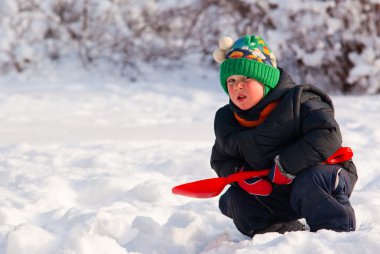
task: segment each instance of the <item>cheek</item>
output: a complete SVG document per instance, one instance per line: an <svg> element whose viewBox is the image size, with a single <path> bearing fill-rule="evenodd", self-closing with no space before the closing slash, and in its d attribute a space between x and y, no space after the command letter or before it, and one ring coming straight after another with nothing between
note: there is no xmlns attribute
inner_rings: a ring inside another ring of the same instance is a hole
<svg viewBox="0 0 380 254"><path fill-rule="evenodd" d="M227 86L227 88L229 95L234 94L234 89L229 86Z"/></svg>
<svg viewBox="0 0 380 254"><path fill-rule="evenodd" d="M264 86L260 84L254 84L256 85L252 85L249 89L249 97L250 99L248 104L250 104L247 106L251 107L255 106L264 96Z"/></svg>
<svg viewBox="0 0 380 254"><path fill-rule="evenodd" d="M255 95L255 97L263 97L264 93L264 87L261 85L256 85L252 87L251 88L251 93Z"/></svg>

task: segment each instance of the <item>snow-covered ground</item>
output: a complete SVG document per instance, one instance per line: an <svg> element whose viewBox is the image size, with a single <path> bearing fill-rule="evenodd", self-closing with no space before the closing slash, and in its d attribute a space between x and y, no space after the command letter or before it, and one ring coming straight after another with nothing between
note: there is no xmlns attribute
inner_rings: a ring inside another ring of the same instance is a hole
<svg viewBox="0 0 380 254"><path fill-rule="evenodd" d="M249 239L236 230L231 220L220 214L216 198L200 200L171 195L171 188L175 185L186 182L215 176L209 165L210 150L214 140L213 127L213 117L216 109L227 102L226 96L218 86L216 74L211 72L209 77L204 80L194 72L193 79L173 73L134 83L119 78L112 79L98 75L80 75L42 76L38 78L29 76L9 76L0 78L0 254L84 254L161 253L180 254L206 253L210 254L253 253L260 251L264 253L376 253L380 243L380 173L379 169L380 141L380 96L333 96L336 108L336 117L341 126L344 138L344 144L352 147L360 178L351 199L357 215L357 232L339 233L323 230L316 233L304 232L294 232L285 234L269 233Z"/></svg>

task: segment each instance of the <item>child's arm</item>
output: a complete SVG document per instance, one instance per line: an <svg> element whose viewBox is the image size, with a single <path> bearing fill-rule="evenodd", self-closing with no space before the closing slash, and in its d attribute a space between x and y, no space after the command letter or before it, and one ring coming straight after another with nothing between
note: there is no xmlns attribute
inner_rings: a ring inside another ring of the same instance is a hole
<svg viewBox="0 0 380 254"><path fill-rule="evenodd" d="M301 104L300 112L302 137L301 137L294 143L285 148L279 155L281 164L284 168L286 172L295 175L302 170L308 167L324 161L336 151L342 145L342 139L339 126L334 117L333 108L328 103L324 102L318 97L314 97Z"/></svg>
<svg viewBox="0 0 380 254"><path fill-rule="evenodd" d="M211 167L215 170L219 177L225 177L234 173L247 170L248 164L241 160L232 157L221 151L218 148L218 146L216 142L212 149L211 162ZM272 186L270 182L260 177L255 177L250 179L241 180L236 183L231 183L236 187L241 188L250 194L254 195L267 196L271 194L272 190Z"/></svg>
<svg viewBox="0 0 380 254"><path fill-rule="evenodd" d="M237 158L235 158L221 151L223 150L219 148L217 143L215 143L212 149L211 160L210 159L211 166L215 171L219 177L226 177L241 170L243 168L247 168L247 164L242 160Z"/></svg>

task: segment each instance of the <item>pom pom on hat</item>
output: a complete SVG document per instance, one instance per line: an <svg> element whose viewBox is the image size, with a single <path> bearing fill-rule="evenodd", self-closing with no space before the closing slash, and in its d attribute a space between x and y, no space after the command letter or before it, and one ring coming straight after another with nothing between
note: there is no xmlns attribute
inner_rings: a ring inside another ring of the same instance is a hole
<svg viewBox="0 0 380 254"><path fill-rule="evenodd" d="M219 48L225 51L226 51L232 47L234 42L232 38L227 36L223 37L219 40Z"/></svg>
<svg viewBox="0 0 380 254"><path fill-rule="evenodd" d="M219 63L221 63L225 58L226 53L232 46L234 42L233 39L227 36L225 36L219 40L219 48L215 49L213 53L214 60Z"/></svg>
<svg viewBox="0 0 380 254"><path fill-rule="evenodd" d="M214 50L213 55L215 61L219 63L221 63L225 58L226 51L220 48L216 48L218 49Z"/></svg>

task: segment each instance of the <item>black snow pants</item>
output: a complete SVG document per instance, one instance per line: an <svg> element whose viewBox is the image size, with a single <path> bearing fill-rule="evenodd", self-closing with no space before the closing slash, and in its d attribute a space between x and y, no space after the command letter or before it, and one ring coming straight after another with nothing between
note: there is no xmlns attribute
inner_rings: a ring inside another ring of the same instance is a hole
<svg viewBox="0 0 380 254"><path fill-rule="evenodd" d="M336 165L330 165L320 164L304 170L297 175L292 184L288 185L279 185L273 184L273 191L271 195L267 196L260 196L252 195L237 187L231 186L221 197L219 201L219 207L222 213L231 218L239 231L244 234L250 237L276 223L293 221L304 217L312 232L322 229L327 229L337 231L355 231L355 213L349 201L350 196L353 188L346 170Z"/></svg>

